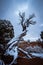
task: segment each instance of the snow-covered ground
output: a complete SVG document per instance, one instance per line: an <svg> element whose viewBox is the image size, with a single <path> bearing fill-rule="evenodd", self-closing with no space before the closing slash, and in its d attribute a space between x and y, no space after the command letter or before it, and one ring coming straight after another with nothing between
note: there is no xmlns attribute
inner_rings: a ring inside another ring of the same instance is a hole
<svg viewBox="0 0 43 65"><path fill-rule="evenodd" d="M18 56L18 52L17 47L18 49L17 45L14 49L14 47L10 50L8 49L5 54L9 54L13 56L14 56L14 61Z"/></svg>
<svg viewBox="0 0 43 65"><path fill-rule="evenodd" d="M33 57L38 57L43 58L43 48L40 46L37 45L33 47L31 46L27 47L26 50L29 54L30 53Z"/></svg>
<svg viewBox="0 0 43 65"><path fill-rule="evenodd" d="M33 55L31 56L43 58L43 53L29 53Z"/></svg>
<svg viewBox="0 0 43 65"><path fill-rule="evenodd" d="M15 46L17 47L14 47L10 50L8 49L5 54L6 55L12 55L14 57L12 61L9 65L13 65L11 64L16 63L16 59L18 58L18 49L17 48L19 47Z"/></svg>
<svg viewBox="0 0 43 65"><path fill-rule="evenodd" d="M43 48L40 46L37 45L33 47L31 46L27 47L26 50L28 53L34 52L37 53L43 53Z"/></svg>

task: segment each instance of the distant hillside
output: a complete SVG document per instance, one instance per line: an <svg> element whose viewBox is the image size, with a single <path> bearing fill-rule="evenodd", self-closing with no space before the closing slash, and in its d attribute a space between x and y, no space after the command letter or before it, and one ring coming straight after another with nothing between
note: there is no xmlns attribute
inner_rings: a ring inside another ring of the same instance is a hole
<svg viewBox="0 0 43 65"><path fill-rule="evenodd" d="M43 53L43 43L37 42L31 42L29 43L25 41L23 41L19 43L19 48L20 48L27 52L31 55L31 53ZM21 51L19 54L21 57L25 57L25 53L24 55Z"/></svg>
<svg viewBox="0 0 43 65"><path fill-rule="evenodd" d="M23 41L19 43L19 47L25 50L26 47L32 46L33 47L37 45L38 46L42 47L43 49L43 43L39 42L29 42L31 43L24 41Z"/></svg>

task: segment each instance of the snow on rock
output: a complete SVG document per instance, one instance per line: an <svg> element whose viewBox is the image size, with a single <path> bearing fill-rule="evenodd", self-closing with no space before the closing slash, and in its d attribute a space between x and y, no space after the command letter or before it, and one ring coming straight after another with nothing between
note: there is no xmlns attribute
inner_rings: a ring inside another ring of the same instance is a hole
<svg viewBox="0 0 43 65"><path fill-rule="evenodd" d="M26 50L28 53L34 52L37 53L43 53L43 48L39 46L35 45L37 46L32 47L32 46L27 47Z"/></svg>
<svg viewBox="0 0 43 65"><path fill-rule="evenodd" d="M37 57L43 58L43 53L30 53L32 56Z"/></svg>

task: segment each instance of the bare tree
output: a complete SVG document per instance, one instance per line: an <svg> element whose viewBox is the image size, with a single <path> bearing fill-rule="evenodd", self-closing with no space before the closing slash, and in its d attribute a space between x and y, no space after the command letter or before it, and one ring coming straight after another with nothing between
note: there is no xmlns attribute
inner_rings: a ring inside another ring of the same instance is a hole
<svg viewBox="0 0 43 65"><path fill-rule="evenodd" d="M22 27L22 28L24 32L27 28L27 26L28 28L30 24L33 25L36 23L36 22L32 20L35 16L34 14L30 15L29 18L28 17L25 21L25 13L23 11L22 15L20 12L19 15L21 19L21 23L20 23Z"/></svg>
<svg viewBox="0 0 43 65"><path fill-rule="evenodd" d="M27 30L25 31L21 34L20 33L19 40L26 35Z"/></svg>
<svg viewBox="0 0 43 65"><path fill-rule="evenodd" d="M21 19L21 25L23 29L23 31L26 30L26 26L24 22L25 18L25 13L23 11L22 15L20 12L19 15Z"/></svg>
<svg viewBox="0 0 43 65"><path fill-rule="evenodd" d="M34 18L35 15L33 14L29 16L29 18L25 20L25 13L23 12L22 14L21 13L19 13L20 19L21 19L20 24L21 24L23 30L22 30L22 33L19 35L18 39L14 40L13 42L10 43L10 44L7 44L14 37L14 30L13 30L13 27L9 21L6 21L6 20L0 20L0 57L2 56L5 56L5 52L6 52L6 50L9 50L10 53L10 50L12 50L12 49L14 46L18 46L19 43L21 40L26 35L27 32L27 27L29 27L30 24L32 24L32 25L35 24L36 22L31 19ZM24 51L23 49L20 48L17 48L19 51L23 52L29 58L29 57L31 58L28 54L28 53ZM14 58L10 65L12 65L14 63ZM15 44L15 41L17 41L17 43ZM11 48L9 48L11 46ZM1 60L2 58L0 58ZM11 45L12 45L12 46ZM14 51L15 52L15 51Z"/></svg>
<svg viewBox="0 0 43 65"><path fill-rule="evenodd" d="M19 15L21 19L20 23L22 27L22 29L23 29L21 34L19 36L17 40L16 39L17 43L15 44L13 44L11 50L15 45L19 46L18 45L22 38L26 35L27 31L27 26L28 28L31 23L32 25L36 23L36 22L31 19L35 16L34 14L30 15L28 19L25 20L25 13L21 13L23 14L19 13ZM18 47L18 50L25 54L28 58L31 58L31 56L27 54L29 53L27 52L22 49ZM13 43L12 41L11 45ZM14 42L15 42L15 41L14 40Z"/></svg>

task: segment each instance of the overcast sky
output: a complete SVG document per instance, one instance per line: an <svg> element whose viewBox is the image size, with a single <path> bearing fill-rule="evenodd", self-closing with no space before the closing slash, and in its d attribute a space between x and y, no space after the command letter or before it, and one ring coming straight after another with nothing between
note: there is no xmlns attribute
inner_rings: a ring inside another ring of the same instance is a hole
<svg viewBox="0 0 43 65"><path fill-rule="evenodd" d="M26 40L30 39L31 41L34 40L38 39L40 37L40 33L43 29L43 0L0 0L0 19L3 19L10 20L13 26L14 26L15 36L18 36L22 31L22 29L20 25L19 24L20 20L19 22L19 15L18 17L19 10L21 12L25 12L26 14L26 18L28 18L30 14L34 13L36 17L33 19L36 20L36 24L34 25L30 25L30 28L29 26L27 34L24 39Z"/></svg>

